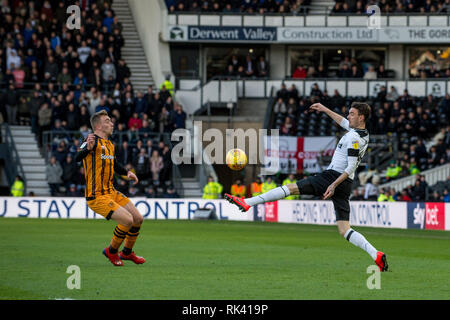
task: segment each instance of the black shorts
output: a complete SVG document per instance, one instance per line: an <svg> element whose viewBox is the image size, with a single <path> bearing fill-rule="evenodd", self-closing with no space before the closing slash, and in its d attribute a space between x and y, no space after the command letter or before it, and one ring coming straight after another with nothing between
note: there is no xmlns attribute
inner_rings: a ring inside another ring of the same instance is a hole
<svg viewBox="0 0 450 320"><path fill-rule="evenodd" d="M301 180L296 183L302 196L302 194L309 195L313 195L323 197L323 195L327 189L342 173L332 170L326 170L323 172L318 174ZM331 199L334 205L336 220L342 220L349 221L350 210L349 199L352 187L352 180L348 178L335 188L335 192Z"/></svg>

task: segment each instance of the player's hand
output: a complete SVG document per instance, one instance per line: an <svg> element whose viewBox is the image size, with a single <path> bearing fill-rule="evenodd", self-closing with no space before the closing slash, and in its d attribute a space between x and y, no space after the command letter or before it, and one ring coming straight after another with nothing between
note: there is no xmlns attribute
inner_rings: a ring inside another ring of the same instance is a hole
<svg viewBox="0 0 450 320"><path fill-rule="evenodd" d="M333 184L331 184L327 189L323 196L324 196L324 200L331 198L334 194L335 190L335 185Z"/></svg>
<svg viewBox="0 0 450 320"><path fill-rule="evenodd" d="M90 150L92 150L95 144L95 135L91 133L92 134L89 134L86 141L87 145L87 149Z"/></svg>
<svg viewBox="0 0 450 320"><path fill-rule="evenodd" d="M321 112L325 112L325 111L327 108L323 105L320 103L315 103L311 105L308 110L309 112L316 111Z"/></svg>
<svg viewBox="0 0 450 320"><path fill-rule="evenodd" d="M127 178L128 176L128 179L136 181L132 184L135 185L139 182L139 181L137 177L132 171L128 171Z"/></svg>

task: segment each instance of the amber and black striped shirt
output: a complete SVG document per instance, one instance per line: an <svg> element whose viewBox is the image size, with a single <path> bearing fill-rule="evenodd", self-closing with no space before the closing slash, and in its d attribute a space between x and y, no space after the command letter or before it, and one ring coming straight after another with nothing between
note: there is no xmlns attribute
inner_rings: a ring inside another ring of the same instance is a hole
<svg viewBox="0 0 450 320"><path fill-rule="evenodd" d="M91 200L97 196L111 194L115 191L113 184L113 177L115 172L121 175L127 175L127 170L117 162L115 155L114 144L109 140L103 139L95 134L95 143L92 150L88 150L86 142L81 145L81 150L76 154L75 159L76 162L83 162L84 171L86 183L85 194L86 199Z"/></svg>

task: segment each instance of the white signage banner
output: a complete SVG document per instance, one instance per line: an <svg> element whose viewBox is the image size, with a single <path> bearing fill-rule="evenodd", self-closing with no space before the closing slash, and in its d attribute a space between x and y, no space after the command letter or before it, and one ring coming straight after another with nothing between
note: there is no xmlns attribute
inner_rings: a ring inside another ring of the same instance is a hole
<svg viewBox="0 0 450 320"><path fill-rule="evenodd" d="M375 29L348 27L335 27L331 28L323 27L279 27L277 30L277 36L278 42L293 43L301 42L302 43L322 43L326 42L339 43L347 43L351 42L366 43L377 42L377 33Z"/></svg>
<svg viewBox="0 0 450 320"><path fill-rule="evenodd" d="M44 218L79 219L104 219L101 215L95 214L92 210L88 208L85 198L80 198L20 197L0 197L0 217ZM213 208L219 220L253 221L253 215L242 214L235 206L222 199L217 200L203 199L160 199L138 198L130 198L130 199L145 219L193 219L193 215L196 209L201 208Z"/></svg>
<svg viewBox="0 0 450 320"><path fill-rule="evenodd" d="M399 26L385 27L383 26L379 29L370 29L364 26L356 27L262 27L224 26L168 25L163 35L166 41L175 42L188 42L192 41L203 42L239 42L274 43L353 43L357 44L378 43L435 43L448 44L450 41L450 30L447 26L437 27L405 27Z"/></svg>
<svg viewBox="0 0 450 320"><path fill-rule="evenodd" d="M407 213L406 202L382 202L360 201L354 201L350 203L350 224L356 226L378 227L389 228L396 228L407 229ZM282 200L278 202L278 222L307 224L336 225L336 218L332 201L316 201Z"/></svg>

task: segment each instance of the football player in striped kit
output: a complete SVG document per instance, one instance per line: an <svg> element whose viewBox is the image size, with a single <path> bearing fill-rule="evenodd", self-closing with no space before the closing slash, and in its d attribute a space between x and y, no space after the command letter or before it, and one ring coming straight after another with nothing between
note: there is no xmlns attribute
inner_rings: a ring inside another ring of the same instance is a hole
<svg viewBox="0 0 450 320"><path fill-rule="evenodd" d="M108 220L112 219L118 223L114 230L112 239L110 245L103 250L103 254L108 258L113 265L118 266L123 266L122 260L130 260L137 264L145 263L145 259L136 255L132 250L138 236L143 221L143 217L139 212L131 201L123 194L115 189L113 185L113 179L114 173L126 176L137 183L138 179L134 173L125 169L116 159L114 145L109 139L113 132L114 125L106 111L102 110L94 114L91 118L91 125L94 131L94 134L89 134L85 142L81 145L80 150L75 157L75 161L79 162L83 162L86 183L85 196L88 205L90 209L106 218ZM118 253L119 248L124 241L124 247L122 251Z"/></svg>

